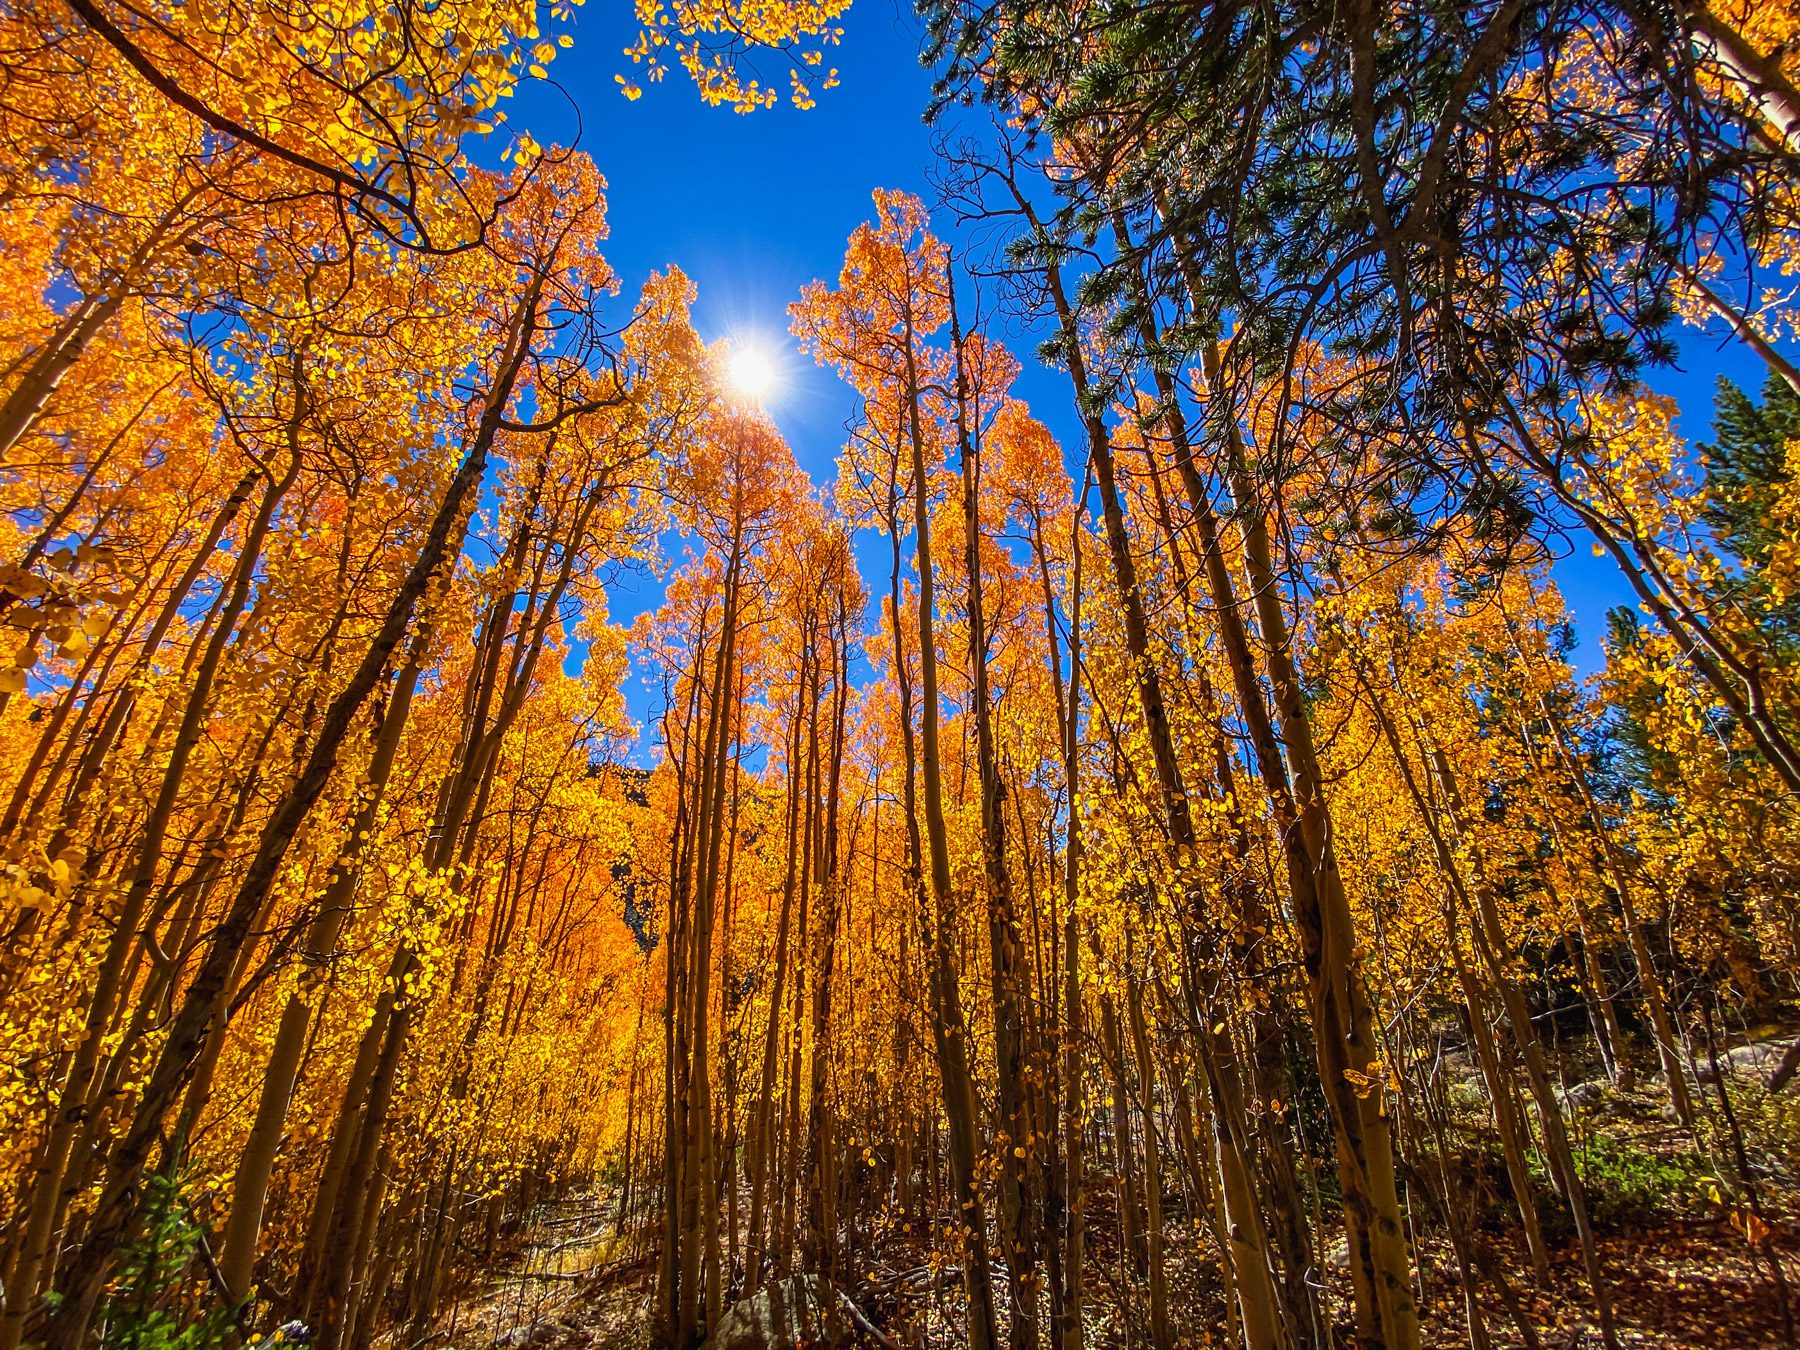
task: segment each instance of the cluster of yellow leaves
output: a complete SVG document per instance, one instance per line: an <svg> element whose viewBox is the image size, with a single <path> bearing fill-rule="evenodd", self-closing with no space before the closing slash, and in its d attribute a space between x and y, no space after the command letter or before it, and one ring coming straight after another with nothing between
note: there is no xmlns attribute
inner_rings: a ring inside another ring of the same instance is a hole
<svg viewBox="0 0 1800 1350"><path fill-rule="evenodd" d="M635 0L638 39L624 52L651 83L660 82L669 67L669 54L688 74L705 102L744 113L773 106L780 98L779 86L754 72L754 59L761 54L787 66L788 97L795 108L813 108L818 92L835 88L839 72L824 65L826 49L839 43L843 32L836 22L848 9L851 0ZM614 77L629 100L642 96L638 82L621 74Z"/></svg>

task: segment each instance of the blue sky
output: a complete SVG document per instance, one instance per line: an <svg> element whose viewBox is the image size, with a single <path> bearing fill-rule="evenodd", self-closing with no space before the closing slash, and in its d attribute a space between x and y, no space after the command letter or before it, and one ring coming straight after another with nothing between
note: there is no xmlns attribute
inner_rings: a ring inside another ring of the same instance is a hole
<svg viewBox="0 0 1800 1350"><path fill-rule="evenodd" d="M930 94L931 75L919 66L920 25L908 6L889 0L857 0L843 20L844 40L833 56L843 81L808 112L782 105L746 116L703 105L678 69L634 102L624 98L613 76L631 67L620 52L635 35L628 6L603 0L577 11L573 47L560 53L550 72L562 91L528 83L509 106L510 122L545 143L579 140L609 181L609 260L625 280L620 313L650 270L678 264L698 285L695 321L705 339L725 336L769 350L780 370L781 389L770 408L802 467L819 483L830 482L852 401L843 384L796 351L786 329L786 307L809 279L836 277L848 233L873 214L870 192L875 187L906 189L930 200L933 132L921 119ZM1720 373L1759 389L1764 373L1738 344L1686 330L1679 370L1658 372L1650 382L1683 403L1688 435L1704 438L1712 389ZM1578 621L1577 665L1585 674L1599 667L1604 610L1628 597L1610 562L1592 558L1586 537L1577 537L1556 573ZM1077 429L1064 378L1029 370L1019 387L1034 409L1071 446ZM626 579L614 599L614 618L623 621L655 602L661 588L653 579ZM650 712L648 688L631 689L627 701L639 718Z"/></svg>
<svg viewBox="0 0 1800 1350"><path fill-rule="evenodd" d="M727 335L768 348L781 367L782 391L773 409L802 466L818 480L828 479L851 404L839 381L796 352L787 332L786 308L808 280L835 279L850 231L873 214L870 191L877 187L904 188L927 196L932 134L922 121L931 79L917 61L921 30L910 10L886 0L859 0L846 17L844 45L833 54L843 82L806 112L783 105L746 115L701 104L684 72L676 70L634 102L624 98L613 76L633 69L620 52L634 34L628 6L605 2L577 10L574 47L560 53L550 72L568 96L528 84L511 104L509 119L542 142L570 140L579 108L584 148L608 180L611 236L604 252L626 282L620 312L649 271L677 264L698 286L695 322L706 339Z"/></svg>
<svg viewBox="0 0 1800 1350"><path fill-rule="evenodd" d="M708 342L723 336L768 352L780 380L768 408L814 483L830 483L854 400L842 382L799 352L787 330L787 307L811 279L836 279L849 233L874 214L871 193L875 187L904 188L928 197L933 135L923 122L932 80L917 60L922 31L910 9L887 0L860 0L844 19L845 41L832 57L843 82L806 112L784 104L747 115L704 105L679 69L629 102L613 77L632 68L621 52L635 35L628 6L602 2L577 11L574 46L560 53L550 72L562 92L527 83L508 108L509 121L545 144L571 142L580 123L580 147L594 159L609 185L607 258L623 279L620 317L649 273L677 264L697 285L696 326ZM663 588L651 576L627 575L611 591L612 618L622 623L656 604ZM626 691L629 710L642 723L657 712L653 682L632 678Z"/></svg>

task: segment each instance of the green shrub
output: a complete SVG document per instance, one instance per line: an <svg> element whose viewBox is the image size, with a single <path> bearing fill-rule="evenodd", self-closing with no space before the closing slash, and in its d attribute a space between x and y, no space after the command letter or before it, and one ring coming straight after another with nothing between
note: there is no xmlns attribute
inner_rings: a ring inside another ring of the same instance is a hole
<svg viewBox="0 0 1800 1350"><path fill-rule="evenodd" d="M207 1350L225 1343L232 1324L232 1310L221 1305L210 1284L197 1277L204 1237L183 1201L181 1177L172 1171L147 1177L143 1232L119 1251L118 1272L102 1305L104 1350Z"/></svg>
<svg viewBox="0 0 1800 1350"><path fill-rule="evenodd" d="M1651 1150L1635 1138L1596 1131L1577 1149L1577 1161L1586 1191L1591 1216L1596 1223L1611 1227L1625 1227L1646 1224L1680 1209L1682 1201L1697 1196L1704 1167L1702 1161L1690 1152L1664 1153Z"/></svg>

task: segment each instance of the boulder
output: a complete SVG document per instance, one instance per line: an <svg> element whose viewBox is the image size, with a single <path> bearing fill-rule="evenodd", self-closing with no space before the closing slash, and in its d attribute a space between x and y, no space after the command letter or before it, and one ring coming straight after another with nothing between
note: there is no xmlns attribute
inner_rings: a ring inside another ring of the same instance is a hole
<svg viewBox="0 0 1800 1350"><path fill-rule="evenodd" d="M1572 1085L1563 1092L1564 1109L1571 1112L1590 1112L1602 1107L1607 1101L1609 1090L1606 1084L1598 1081L1588 1081Z"/></svg>
<svg viewBox="0 0 1800 1350"><path fill-rule="evenodd" d="M553 1321L537 1321L529 1324L512 1328L502 1334L493 1342L494 1350L536 1350L557 1339L559 1329Z"/></svg>
<svg viewBox="0 0 1800 1350"><path fill-rule="evenodd" d="M792 1277L764 1288L731 1305L705 1343L705 1350L845 1350L857 1343L859 1324L866 1321L844 1294L816 1273Z"/></svg>
<svg viewBox="0 0 1800 1350"><path fill-rule="evenodd" d="M1718 1067L1721 1073L1767 1083L1787 1054L1793 1042L1784 1039L1749 1042L1718 1054ZM1697 1077L1701 1083L1709 1084L1715 1081L1711 1057L1699 1056L1697 1066Z"/></svg>
<svg viewBox="0 0 1800 1350"><path fill-rule="evenodd" d="M1452 1049L1444 1051L1426 1064L1427 1069L1434 1067L1451 1083L1482 1082L1480 1068L1466 1051Z"/></svg>

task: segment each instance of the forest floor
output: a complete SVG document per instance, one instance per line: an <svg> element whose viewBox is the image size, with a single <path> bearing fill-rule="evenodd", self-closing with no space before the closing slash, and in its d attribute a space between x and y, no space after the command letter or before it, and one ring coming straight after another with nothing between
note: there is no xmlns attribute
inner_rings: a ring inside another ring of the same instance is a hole
<svg viewBox="0 0 1800 1350"><path fill-rule="evenodd" d="M512 1235L484 1281L455 1300L440 1318L434 1333L418 1350L625 1350L646 1344L653 1266L632 1254L629 1233L618 1233L615 1210L600 1197L584 1190L540 1209L529 1226Z"/></svg>
<svg viewBox="0 0 1800 1350"><path fill-rule="evenodd" d="M1791 1329L1800 1318L1800 1084L1768 1092L1759 1061L1725 1070L1736 1131L1725 1124L1715 1084L1705 1084L1708 1122L1695 1139L1667 1119L1666 1098L1652 1080L1630 1093L1589 1083L1571 1091L1569 1125L1587 1187L1620 1344L1631 1347L1761 1348L1800 1345ZM466 1292L422 1350L646 1350L652 1318L654 1268L617 1235L611 1206L586 1193L547 1208L514 1241L484 1287ZM1449 1090L1456 1185L1475 1197L1478 1229L1490 1262L1477 1296L1493 1347L1528 1346L1494 1281L1499 1276L1544 1350L1603 1345L1572 1225L1545 1185L1541 1201L1553 1261L1548 1287L1539 1287L1524 1248L1478 1083L1464 1075ZM845 1290L893 1343L920 1350L953 1350L960 1313L952 1272L935 1275L918 1248L891 1242L849 1256L859 1275ZM1118 1311L1147 1302L1140 1277L1120 1255L1116 1207L1107 1177L1095 1175L1089 1201L1088 1343L1098 1350L1129 1350L1149 1344L1146 1329ZM1210 1254L1172 1196L1164 1214L1171 1310L1187 1347L1230 1344L1225 1305ZM1413 1234L1420 1255L1424 1342L1433 1348L1469 1346L1468 1316L1450 1245L1435 1228ZM1325 1263L1329 1303L1347 1317L1349 1278L1328 1253ZM1753 1202L1737 1157L1739 1140L1756 1190Z"/></svg>

